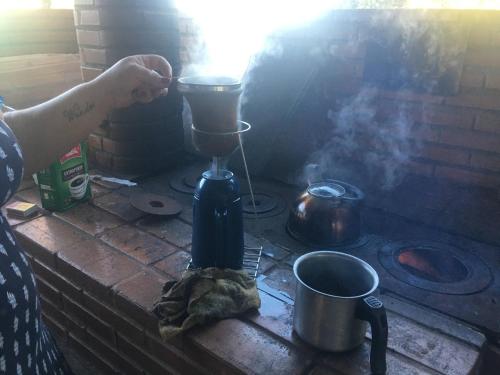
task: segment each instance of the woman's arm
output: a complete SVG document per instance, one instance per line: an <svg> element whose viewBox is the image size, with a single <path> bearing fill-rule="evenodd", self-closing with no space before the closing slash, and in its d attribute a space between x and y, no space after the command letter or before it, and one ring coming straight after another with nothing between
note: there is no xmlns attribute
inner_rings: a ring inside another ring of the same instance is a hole
<svg viewBox="0 0 500 375"><path fill-rule="evenodd" d="M29 175L48 166L52 162L88 136L90 132L105 120L111 110L126 107L136 102L146 103L161 95L165 95L172 76L171 67L163 57L155 55L129 56L119 62L92 81L79 85L49 101L30 108L5 113L4 119L16 136L23 152L26 174Z"/></svg>

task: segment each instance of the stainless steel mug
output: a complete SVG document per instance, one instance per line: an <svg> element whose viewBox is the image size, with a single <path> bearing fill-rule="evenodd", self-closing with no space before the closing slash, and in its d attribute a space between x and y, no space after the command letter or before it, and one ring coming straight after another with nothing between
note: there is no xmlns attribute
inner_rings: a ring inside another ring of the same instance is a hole
<svg viewBox="0 0 500 375"><path fill-rule="evenodd" d="M368 321L370 323L372 334L372 341L370 357L370 364L372 372L376 374L382 374L386 372L386 353L388 329L386 314L382 302L372 295L378 287L379 279L377 273L369 264L358 258L344 253L329 251L316 251L301 256L294 262L294 274L297 282L293 321L294 331L306 342L322 350L337 352L350 350L362 344L364 340Z"/></svg>

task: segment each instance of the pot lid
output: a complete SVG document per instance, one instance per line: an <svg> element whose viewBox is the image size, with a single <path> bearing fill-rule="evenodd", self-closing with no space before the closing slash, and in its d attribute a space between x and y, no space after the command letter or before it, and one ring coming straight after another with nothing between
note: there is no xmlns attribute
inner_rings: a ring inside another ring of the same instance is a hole
<svg viewBox="0 0 500 375"><path fill-rule="evenodd" d="M321 182L315 183L310 185L307 190L308 193L316 197L328 199L337 198L343 196L346 192L345 188L338 184L330 182Z"/></svg>
<svg viewBox="0 0 500 375"><path fill-rule="evenodd" d="M179 91L183 93L208 92L241 92L241 82L237 79L225 76L187 76L185 77L180 77L177 82L177 87Z"/></svg>

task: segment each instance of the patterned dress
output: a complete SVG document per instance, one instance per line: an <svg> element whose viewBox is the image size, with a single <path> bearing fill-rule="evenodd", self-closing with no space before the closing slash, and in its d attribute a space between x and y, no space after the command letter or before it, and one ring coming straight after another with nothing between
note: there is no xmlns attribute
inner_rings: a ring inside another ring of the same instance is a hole
<svg viewBox="0 0 500 375"><path fill-rule="evenodd" d="M24 252L19 246L13 233L5 217L0 212L0 374L16 375L27 374L50 374L65 375L71 373L63 357L42 320L39 300L34 276ZM21 150L10 128L0 118L0 205L4 205L18 188L22 178L23 170L23 162Z"/></svg>

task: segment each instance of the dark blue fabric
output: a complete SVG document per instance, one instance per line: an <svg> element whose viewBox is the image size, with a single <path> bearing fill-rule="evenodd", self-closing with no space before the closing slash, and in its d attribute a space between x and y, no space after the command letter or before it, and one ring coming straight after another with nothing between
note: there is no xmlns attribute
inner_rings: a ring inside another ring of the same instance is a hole
<svg viewBox="0 0 500 375"><path fill-rule="evenodd" d="M39 299L34 276L27 259L19 245L5 217L0 212L0 374L16 375L37 374L50 374L65 375L71 373L63 357L50 334L42 321ZM0 205L4 205L16 191L22 179L23 169L22 153L13 133L5 123L0 120Z"/></svg>

